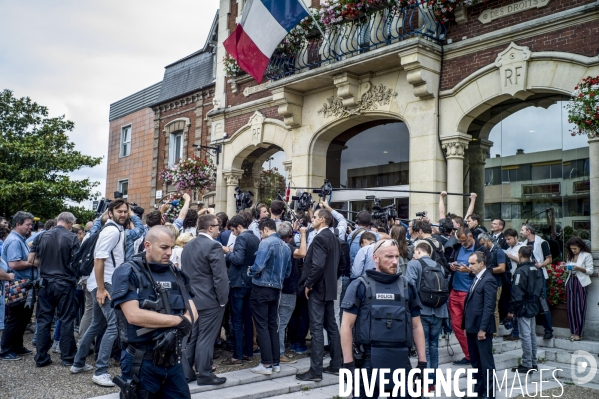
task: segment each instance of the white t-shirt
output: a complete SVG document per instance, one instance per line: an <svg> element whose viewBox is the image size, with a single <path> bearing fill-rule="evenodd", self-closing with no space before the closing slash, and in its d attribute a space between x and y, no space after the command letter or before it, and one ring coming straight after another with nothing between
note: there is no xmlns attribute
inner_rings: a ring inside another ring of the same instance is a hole
<svg viewBox="0 0 599 399"><path fill-rule="evenodd" d="M513 247L509 247L508 245L508 249L503 251L507 254L517 257L518 257L518 254L519 248L523 246L523 244L519 242ZM515 260L510 259L511 263L511 271L512 275L514 274L517 267L518 262L513 261Z"/></svg>
<svg viewBox="0 0 599 399"><path fill-rule="evenodd" d="M96 243L94 255L94 259L105 259L104 268L104 282L112 284L112 276L116 267L120 266L124 262L125 254L125 236L123 227L109 219L105 225L111 224L117 227L105 227L101 232ZM98 287L94 270L87 281L87 288L90 292ZM114 264L110 253L111 250L114 257Z"/></svg>

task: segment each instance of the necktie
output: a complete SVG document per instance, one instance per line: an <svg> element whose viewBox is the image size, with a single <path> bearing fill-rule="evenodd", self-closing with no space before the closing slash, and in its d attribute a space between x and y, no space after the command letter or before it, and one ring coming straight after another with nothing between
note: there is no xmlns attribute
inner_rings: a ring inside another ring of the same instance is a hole
<svg viewBox="0 0 599 399"><path fill-rule="evenodd" d="M474 292L473 291L479 279L478 276L474 281L470 288L470 292Z"/></svg>

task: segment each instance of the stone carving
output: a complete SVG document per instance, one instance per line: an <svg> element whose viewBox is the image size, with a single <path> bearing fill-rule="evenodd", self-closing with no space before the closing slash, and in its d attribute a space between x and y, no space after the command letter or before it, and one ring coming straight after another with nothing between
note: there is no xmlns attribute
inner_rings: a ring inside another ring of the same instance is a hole
<svg viewBox="0 0 599 399"><path fill-rule="evenodd" d="M355 107L348 107L343 104L343 99L340 97L329 97L323 107L317 112L325 117L333 116L342 117L362 114L362 112L375 109L382 105L388 105L393 97L397 97L397 93L382 84L378 86L372 86L368 91L364 93L359 101L357 101Z"/></svg>
<svg viewBox="0 0 599 399"><path fill-rule="evenodd" d="M251 136L251 144L258 146L262 141L262 136L264 128L265 116L257 110L249 120L247 124L250 127L252 135Z"/></svg>
<svg viewBox="0 0 599 399"><path fill-rule="evenodd" d="M269 82L258 85L250 87L246 87L243 91L244 96L247 97L253 94L266 90L268 83Z"/></svg>
<svg viewBox="0 0 599 399"><path fill-rule="evenodd" d="M226 185L229 186L238 185L240 180L242 176L242 173L234 172L225 172L224 175Z"/></svg>
<svg viewBox="0 0 599 399"><path fill-rule="evenodd" d="M468 143L460 141L451 141L449 142L442 143L442 147L446 152L447 157L459 157L464 158L465 151L468 147Z"/></svg>
<svg viewBox="0 0 599 399"><path fill-rule="evenodd" d="M514 3L497 8L485 10L481 13L478 19L483 24L487 24L497 19L504 17L510 16L517 13L533 9L534 8L539 8L547 6L550 0L522 0Z"/></svg>
<svg viewBox="0 0 599 399"><path fill-rule="evenodd" d="M495 61L495 66L499 68L500 74L502 92L523 100L534 93L526 91L528 61L531 56L531 50L527 47L518 46L513 41L505 50L499 53Z"/></svg>

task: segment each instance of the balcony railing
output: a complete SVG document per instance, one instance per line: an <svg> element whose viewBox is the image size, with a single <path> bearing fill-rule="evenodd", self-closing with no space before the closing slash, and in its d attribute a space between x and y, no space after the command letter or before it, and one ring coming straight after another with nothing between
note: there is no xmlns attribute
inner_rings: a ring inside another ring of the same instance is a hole
<svg viewBox="0 0 599 399"><path fill-rule="evenodd" d="M444 40L446 33L446 27L435 19L432 11L424 6L416 4L402 8L382 9L373 14L362 16L354 20L341 24L326 32L324 39L318 31L307 37L302 47L294 51L276 52L271 58L265 75L268 79L276 80L327 64L336 62L412 37L420 37L428 39L436 43Z"/></svg>

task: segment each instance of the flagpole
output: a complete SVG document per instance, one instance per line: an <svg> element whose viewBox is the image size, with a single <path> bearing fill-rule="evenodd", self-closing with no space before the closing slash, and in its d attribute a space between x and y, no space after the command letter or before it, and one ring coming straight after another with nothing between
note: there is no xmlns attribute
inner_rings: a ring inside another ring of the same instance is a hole
<svg viewBox="0 0 599 399"><path fill-rule="evenodd" d="M304 4L304 0L299 0L300 3L304 8L310 17L311 17L315 24L317 28L321 34L324 41L325 35L321 28L319 23L316 20L305 3Z"/></svg>

